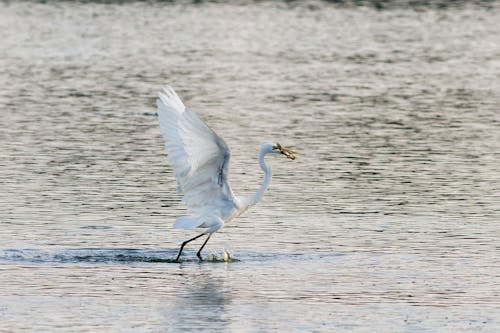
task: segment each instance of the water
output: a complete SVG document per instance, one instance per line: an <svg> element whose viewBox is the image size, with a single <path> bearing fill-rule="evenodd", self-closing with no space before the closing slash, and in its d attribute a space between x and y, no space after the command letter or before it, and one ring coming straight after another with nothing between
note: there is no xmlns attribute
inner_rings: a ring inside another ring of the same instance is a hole
<svg viewBox="0 0 500 333"><path fill-rule="evenodd" d="M86 3L49 1L45 2L4 2L0 4L0 187L0 331L5 332L270 332L500 332L500 246L498 226L500 211L500 40L498 36L500 9L497 2L415 4L411 7L392 2L363 2L361 6L320 2L205 3L159 2ZM256 160L258 145L266 140L293 146L301 153L296 161L269 158L275 174L270 189L262 202L212 237L203 254L211 260L199 263L194 254L201 242L187 246L182 263L172 263L181 242L195 234L171 228L174 218L185 213L164 153L154 106L156 93L165 82L174 86L183 99L227 141L232 150L230 179L236 194L251 193L262 179ZM222 261L225 250L233 255L229 262Z"/></svg>

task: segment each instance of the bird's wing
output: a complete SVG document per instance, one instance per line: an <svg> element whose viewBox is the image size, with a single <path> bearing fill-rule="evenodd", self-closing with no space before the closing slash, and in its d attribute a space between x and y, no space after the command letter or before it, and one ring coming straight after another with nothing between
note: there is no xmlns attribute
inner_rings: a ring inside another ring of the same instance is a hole
<svg viewBox="0 0 500 333"><path fill-rule="evenodd" d="M234 206L234 196L228 182L227 174L230 155L230 151L225 142L196 115L196 113L185 107L182 101L171 87L167 86L159 94L157 101L158 114L160 126L169 160L172 164L178 184L178 191L184 194L184 201L192 213L202 214L205 209L218 207L225 209Z"/></svg>

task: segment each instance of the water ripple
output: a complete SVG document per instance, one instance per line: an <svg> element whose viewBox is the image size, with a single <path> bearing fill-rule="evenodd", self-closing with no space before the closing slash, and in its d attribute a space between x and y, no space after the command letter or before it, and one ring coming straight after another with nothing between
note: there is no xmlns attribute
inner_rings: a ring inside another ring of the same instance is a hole
<svg viewBox="0 0 500 333"><path fill-rule="evenodd" d="M0 128L0 242L0 331L94 332L165 331L243 332L248 331L330 332L335 331L423 332L500 331L498 307L500 271L498 225L500 189L500 99L498 23L498 1L434 1L199 1L196 5L185 1L88 1L0 2ZM229 178L236 194L255 192L262 176L256 158L259 143L276 140L301 152L294 162L268 158L275 174L264 200L212 237L203 255L216 261L199 263L195 254L201 243L189 244L180 263L171 263L181 243L195 234L171 228L176 217L186 214L165 154L155 113L155 93L164 83L171 83L189 106L228 142L232 152ZM229 249L236 260L221 263L222 249Z"/></svg>

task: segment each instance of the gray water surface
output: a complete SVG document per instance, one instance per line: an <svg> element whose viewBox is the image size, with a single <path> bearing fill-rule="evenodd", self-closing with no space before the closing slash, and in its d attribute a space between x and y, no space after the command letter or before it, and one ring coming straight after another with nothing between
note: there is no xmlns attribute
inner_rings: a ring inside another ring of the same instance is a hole
<svg viewBox="0 0 500 333"><path fill-rule="evenodd" d="M500 231L500 38L498 32L500 9L497 2L479 2L445 6L393 7L340 5L323 2L162 3L156 2L89 3L49 1L45 2L0 2L0 332L417 332L500 332ZM155 94L166 82L174 86L187 105L224 138L232 150L230 181L237 195L255 192L262 178L256 158L259 144L268 140L296 148L301 153L295 162L270 156L274 176L264 200L212 237L203 255L210 260L199 263L194 254L202 241L187 246L181 263L172 262L181 242L197 233L172 229L174 219L186 213L165 155L155 112ZM222 261L226 249L234 260Z"/></svg>

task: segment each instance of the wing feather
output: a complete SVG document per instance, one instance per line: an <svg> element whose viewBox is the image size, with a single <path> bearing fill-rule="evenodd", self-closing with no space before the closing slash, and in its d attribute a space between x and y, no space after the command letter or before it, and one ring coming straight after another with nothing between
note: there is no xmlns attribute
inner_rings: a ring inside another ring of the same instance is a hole
<svg viewBox="0 0 500 333"><path fill-rule="evenodd" d="M195 112L185 107L182 101L171 87L167 86L159 94L157 101L158 115L162 135L165 141L165 147L178 183L178 191L184 194L183 200L191 212L201 214L210 207L234 207L234 197L228 182L227 174L230 155L230 151L225 142L197 116Z"/></svg>

